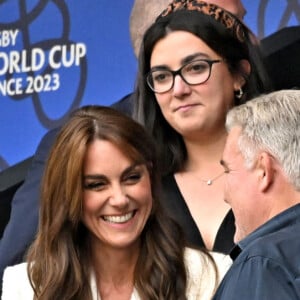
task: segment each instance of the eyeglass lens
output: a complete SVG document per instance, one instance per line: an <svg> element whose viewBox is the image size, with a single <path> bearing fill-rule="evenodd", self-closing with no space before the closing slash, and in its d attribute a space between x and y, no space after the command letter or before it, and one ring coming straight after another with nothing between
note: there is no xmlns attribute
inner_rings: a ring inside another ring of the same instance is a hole
<svg viewBox="0 0 300 300"><path fill-rule="evenodd" d="M180 69L176 71L172 71L167 69L159 69L151 71L147 77L147 82L149 86L154 92L161 93L169 91L173 87L174 83L174 79L176 75L180 75L181 77L187 84L194 85L203 83L209 79L211 71L211 67L213 63L221 61L219 60L196 60L184 65Z"/></svg>

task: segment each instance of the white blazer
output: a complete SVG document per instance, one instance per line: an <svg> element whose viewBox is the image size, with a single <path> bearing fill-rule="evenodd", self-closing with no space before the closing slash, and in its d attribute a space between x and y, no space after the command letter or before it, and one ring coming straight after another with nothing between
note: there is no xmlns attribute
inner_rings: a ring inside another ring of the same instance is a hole
<svg viewBox="0 0 300 300"><path fill-rule="evenodd" d="M207 258L207 257L197 250L186 248L185 251L185 262L187 270L187 288L186 295L188 300L210 300L214 294L215 280L215 273L212 265ZM33 299L33 290L30 284L27 274L27 263L22 263L5 269L3 279L2 300L29 300ZM232 262L229 256L218 253L213 252L211 253L218 267L219 275L219 283L229 268ZM100 296L98 293L95 277L91 275L91 287L93 298L93 300L101 300ZM133 300L141 300L135 288L130 299Z"/></svg>

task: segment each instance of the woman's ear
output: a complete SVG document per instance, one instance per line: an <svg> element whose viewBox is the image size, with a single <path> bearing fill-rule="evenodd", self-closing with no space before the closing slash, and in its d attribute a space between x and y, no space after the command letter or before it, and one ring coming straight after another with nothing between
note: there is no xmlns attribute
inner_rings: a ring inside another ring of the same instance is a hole
<svg viewBox="0 0 300 300"><path fill-rule="evenodd" d="M244 85L246 81L246 79L249 75L251 71L251 67L249 61L245 59L243 59L239 61L239 71L236 75L236 77L234 85L234 90L236 91L242 88Z"/></svg>
<svg viewBox="0 0 300 300"><path fill-rule="evenodd" d="M245 74L247 76L249 75L251 71L251 67L249 61L245 59L241 59L243 60L240 60L239 65L240 63L240 69L244 75Z"/></svg>

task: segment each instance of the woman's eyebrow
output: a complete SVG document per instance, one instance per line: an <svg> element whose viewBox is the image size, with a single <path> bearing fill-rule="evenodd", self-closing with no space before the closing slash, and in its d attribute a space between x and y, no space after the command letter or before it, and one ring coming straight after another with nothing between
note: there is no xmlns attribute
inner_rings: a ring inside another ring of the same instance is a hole
<svg viewBox="0 0 300 300"><path fill-rule="evenodd" d="M144 164L142 163L135 163L131 165L125 169L122 173L122 174L126 174L129 173L134 170L138 167Z"/></svg>
<svg viewBox="0 0 300 300"><path fill-rule="evenodd" d="M206 53L198 52L187 56L181 59L180 64L183 65L193 61L193 60L198 59L210 59L210 58ZM170 69L167 65L163 64L161 65L155 65L152 67L151 68L152 71L157 70L170 70Z"/></svg>
<svg viewBox="0 0 300 300"><path fill-rule="evenodd" d="M106 177L106 176L102 174L98 174L97 173L93 174L84 174L83 177L85 179L93 179L93 180L97 179L97 180L101 179L105 179ZM124 169L121 174L122 175L129 173L137 167L143 164L141 163L135 163L131 165Z"/></svg>
<svg viewBox="0 0 300 300"><path fill-rule="evenodd" d="M181 60L181 64L185 64L190 62L196 59L206 59L211 58L205 53L201 52L197 52L187 56Z"/></svg>
<svg viewBox="0 0 300 300"><path fill-rule="evenodd" d="M83 175L83 178L86 179L94 179L92 180L96 179L98 180L100 179L104 179L107 177L101 174L86 174L88 175Z"/></svg>

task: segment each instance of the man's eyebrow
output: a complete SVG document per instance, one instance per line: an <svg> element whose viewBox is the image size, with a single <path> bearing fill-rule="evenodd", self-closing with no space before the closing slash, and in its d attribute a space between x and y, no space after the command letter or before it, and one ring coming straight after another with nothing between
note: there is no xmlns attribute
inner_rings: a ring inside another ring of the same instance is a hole
<svg viewBox="0 0 300 300"><path fill-rule="evenodd" d="M228 168L228 166L224 160L222 159L221 158L220 163L224 168Z"/></svg>
<svg viewBox="0 0 300 300"><path fill-rule="evenodd" d="M229 173L231 171L227 163L222 159L221 158L220 163L223 167L224 168L224 172L226 173Z"/></svg>

